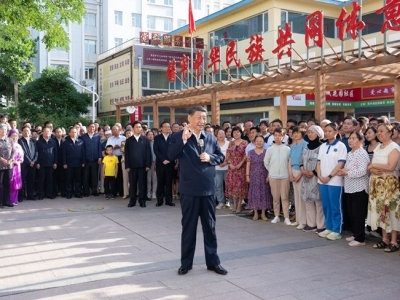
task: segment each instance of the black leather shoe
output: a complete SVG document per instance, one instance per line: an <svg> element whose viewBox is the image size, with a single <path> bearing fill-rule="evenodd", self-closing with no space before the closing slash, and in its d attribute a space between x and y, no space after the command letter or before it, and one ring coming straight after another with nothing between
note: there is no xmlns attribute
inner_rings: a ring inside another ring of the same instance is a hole
<svg viewBox="0 0 400 300"><path fill-rule="evenodd" d="M226 270L220 265L216 265L218 266L209 266L208 265L207 270L213 271L218 274L221 275L226 275L228 273L227 270Z"/></svg>
<svg viewBox="0 0 400 300"><path fill-rule="evenodd" d="M173 203L166 203L167 206L175 206L175 204Z"/></svg>
<svg viewBox="0 0 400 300"><path fill-rule="evenodd" d="M129 203L127 207L134 207L136 204Z"/></svg>
<svg viewBox="0 0 400 300"><path fill-rule="evenodd" d="M84 197L89 197L89 194L83 194Z"/></svg>
<svg viewBox="0 0 400 300"><path fill-rule="evenodd" d="M65 197L68 199L69 199L73 198L70 196Z"/></svg>
<svg viewBox="0 0 400 300"><path fill-rule="evenodd" d="M146 206L146 204L145 203L141 203L140 206L140 207L145 208Z"/></svg>
<svg viewBox="0 0 400 300"><path fill-rule="evenodd" d="M99 196L99 194L97 193L93 193L92 196Z"/></svg>
<svg viewBox="0 0 400 300"><path fill-rule="evenodd" d="M14 208L14 204L4 204L3 206L12 208L13 206Z"/></svg>
<svg viewBox="0 0 400 300"><path fill-rule="evenodd" d="M163 205L163 202L158 202L157 204L156 202L156 207L159 207Z"/></svg>
<svg viewBox="0 0 400 300"><path fill-rule="evenodd" d="M192 269L192 267L185 267L181 266L178 270L178 275L184 275L188 273L188 271Z"/></svg>
<svg viewBox="0 0 400 300"><path fill-rule="evenodd" d="M43 197L38 197L38 200L43 200Z"/></svg>

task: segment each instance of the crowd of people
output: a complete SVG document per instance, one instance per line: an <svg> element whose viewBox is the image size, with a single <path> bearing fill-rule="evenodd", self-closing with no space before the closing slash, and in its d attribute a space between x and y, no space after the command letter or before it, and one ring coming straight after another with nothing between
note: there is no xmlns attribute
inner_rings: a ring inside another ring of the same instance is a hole
<svg viewBox="0 0 400 300"><path fill-rule="evenodd" d="M253 220L268 220L268 212L273 213L272 224L281 223L281 214L285 224L307 232L316 232L322 239L339 240L344 229L352 231L352 236L346 238L350 246L365 246L365 234L371 234L382 238L372 247L389 252L398 251L397 232L400 226L400 191L399 187L400 123L391 123L387 117L373 118L347 116L342 122L318 121L314 119L299 122L289 119L285 125L278 118L270 122L263 120L257 126L250 121L234 124L226 121L220 126L205 124L204 131L216 136L215 140L225 157L224 161L215 167L216 209L228 207L235 213L242 213L243 203L253 212ZM159 128L147 128L146 124L137 121L124 127L118 123L112 126L89 122L87 126L77 123L66 130L60 127L53 128L52 121L45 122L44 127L23 123L19 132L16 120L7 120L4 116L0 121L0 181L2 185L1 200L2 207L12 207L25 200L53 199L57 197L78 198L103 194L106 199L129 198L128 207L134 207L138 201L140 207L146 207L147 200L156 199L156 206L175 206L173 200L179 197L179 158L171 160L168 154L172 134L180 132L188 123L182 124L163 122ZM290 218L290 212L295 206L295 220Z"/></svg>
<svg viewBox="0 0 400 300"><path fill-rule="evenodd" d="M250 121L232 126L227 122L215 129L206 126L206 131L215 132L219 144L226 157L225 162L216 168L217 210L228 206L236 213L241 213L243 200L247 199L247 208L254 211L253 220L268 220L267 213L270 209L274 217L270 222L275 224L281 221L281 214L285 224L307 232L315 232L322 238L333 240L341 239L343 230L351 231L352 235L346 238L349 246L365 246L365 234L371 234L382 239L372 247L389 252L398 251L397 233L400 226L400 192L399 188L400 126L398 122L390 123L388 117L372 118L346 116L342 122L318 121L314 119L298 122L289 118L285 130L281 120L277 119L270 122L262 121L256 126ZM291 220L289 214L291 207L295 207L295 222Z"/></svg>

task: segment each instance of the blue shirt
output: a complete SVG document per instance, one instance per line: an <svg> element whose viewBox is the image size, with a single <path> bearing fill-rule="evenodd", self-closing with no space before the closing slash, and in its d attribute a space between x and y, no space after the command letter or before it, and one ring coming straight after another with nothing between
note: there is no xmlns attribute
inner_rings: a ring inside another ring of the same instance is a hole
<svg viewBox="0 0 400 300"><path fill-rule="evenodd" d="M294 142L291 146L290 156L291 162L291 166L293 170L300 170L300 165L302 158L302 152L304 148L309 143L302 139L300 143L297 146Z"/></svg>

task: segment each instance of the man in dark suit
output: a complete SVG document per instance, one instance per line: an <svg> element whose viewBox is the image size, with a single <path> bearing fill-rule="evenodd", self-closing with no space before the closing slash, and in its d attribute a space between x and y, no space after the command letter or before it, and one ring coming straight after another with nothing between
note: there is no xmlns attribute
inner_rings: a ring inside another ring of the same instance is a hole
<svg viewBox="0 0 400 300"><path fill-rule="evenodd" d="M69 127L69 136L65 140L61 147L63 168L66 170L66 195L67 199L71 199L73 193L76 198L82 198L82 190L81 179L82 169L85 165L85 155L83 141L78 138L78 133L76 127Z"/></svg>
<svg viewBox="0 0 400 300"><path fill-rule="evenodd" d="M147 187L147 171L151 168L152 158L150 143L146 137L142 135L142 127L141 122L136 121L132 124L133 128L133 136L127 139L125 145L125 170L129 173L130 185L130 200L128 207L136 206L137 188L139 188L139 203L141 207L146 207Z"/></svg>
<svg viewBox="0 0 400 300"><path fill-rule="evenodd" d="M220 260L217 254L217 241L215 229L216 218L215 217L215 166L221 164L225 159L215 137L203 130L206 122L207 112L205 108L200 106L190 108L188 118L189 124L185 126L183 130L173 135L171 139L168 151L169 161L173 161L178 158L180 169L179 173L182 216L181 257L181 266L178 271L178 275L185 275L192 267L196 244L196 235L198 219L200 216L202 225L204 240L204 247L207 269L226 276L227 272L220 264Z"/></svg>
<svg viewBox="0 0 400 300"><path fill-rule="evenodd" d="M172 194L172 181L174 169L174 163L169 162L168 153L168 147L170 140L170 136L171 128L169 122L163 122L161 125L161 134L155 135L153 148L156 158L157 189L156 193L157 201L156 207L163 205L163 200L165 196L166 205L175 206L172 202L173 199Z"/></svg>
<svg viewBox="0 0 400 300"><path fill-rule="evenodd" d="M50 199L54 199L53 188L53 183L54 171L57 167L58 157L58 149L57 144L55 140L51 138L51 131L49 127L45 127L42 132L41 136L36 143L37 148L38 152L38 158L36 167L39 171L39 184L38 197L40 201L45 197Z"/></svg>
<svg viewBox="0 0 400 300"><path fill-rule="evenodd" d="M79 137L83 141L85 150L86 162L85 167L83 173L83 194L86 198L90 193L89 186L89 180L90 184L91 192L93 196L98 196L98 173L99 165L102 161L102 151L101 146L100 137L95 131L95 126L93 122L92 122L87 125L87 132Z"/></svg>
<svg viewBox="0 0 400 300"><path fill-rule="evenodd" d="M53 187L53 194L54 198L58 196L58 193L60 193L61 197L65 197L65 169L63 168L62 159L61 145L65 141L63 137L62 136L62 128L57 126L54 130L54 134L53 138L56 143L57 147L58 158L57 161L57 167L54 172Z"/></svg>
<svg viewBox="0 0 400 300"><path fill-rule="evenodd" d="M21 173L23 185L21 190L19 192L19 199L23 199L25 196L27 200L36 200L35 193L35 189L36 169L35 167L38 156L36 145L36 142L30 138L31 132L30 128L27 126L22 127L22 137L18 141L22 148L24 152L24 160L21 166Z"/></svg>

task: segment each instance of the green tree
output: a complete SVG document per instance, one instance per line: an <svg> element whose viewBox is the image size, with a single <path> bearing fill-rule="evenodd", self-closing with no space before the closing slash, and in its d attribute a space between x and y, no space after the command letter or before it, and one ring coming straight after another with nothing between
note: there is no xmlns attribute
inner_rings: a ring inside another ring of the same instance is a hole
<svg viewBox="0 0 400 300"><path fill-rule="evenodd" d="M39 1L35 0L0 0L0 68L6 76L12 78L14 89L14 102L18 107L18 84L24 84L31 79L34 66L30 60L36 53L35 48L38 41L31 39L31 31L35 30L44 33L41 41L46 47L49 50L59 46L68 49L69 41L68 35L63 26L68 26L69 22L76 22L80 23L85 13L84 1L80 0L43 0Z"/></svg>
<svg viewBox="0 0 400 300"><path fill-rule="evenodd" d="M35 124L41 124L50 119L55 125L62 126L68 126L83 119L81 115L87 113L92 100L91 95L83 93L79 93L75 88L72 83L67 80L69 76L68 71L63 68L49 68L44 69L40 77L28 83L21 89L20 104L18 107L18 111L20 118Z"/></svg>

